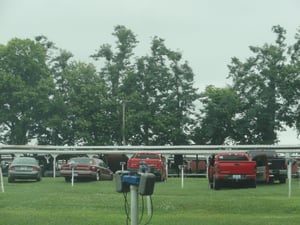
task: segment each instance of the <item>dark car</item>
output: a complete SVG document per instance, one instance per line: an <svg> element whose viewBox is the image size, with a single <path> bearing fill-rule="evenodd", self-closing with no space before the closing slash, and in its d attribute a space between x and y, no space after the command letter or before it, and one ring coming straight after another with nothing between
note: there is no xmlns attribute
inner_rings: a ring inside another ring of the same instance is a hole
<svg viewBox="0 0 300 225"><path fill-rule="evenodd" d="M102 179L108 180L112 180L113 178L113 173L103 161L103 160L95 158L81 157L77 157L75 158L71 158L68 163L62 165L61 168L60 172L61 176L65 177L65 181L69 182L70 180L71 182L72 174L72 169L73 167L74 179L82 179L86 178L93 179L93 180L98 181Z"/></svg>
<svg viewBox="0 0 300 225"><path fill-rule="evenodd" d="M37 181L41 181L41 170L37 160L35 158L31 157L18 157L13 160L8 169L8 182L10 183L15 181L15 179L33 179Z"/></svg>

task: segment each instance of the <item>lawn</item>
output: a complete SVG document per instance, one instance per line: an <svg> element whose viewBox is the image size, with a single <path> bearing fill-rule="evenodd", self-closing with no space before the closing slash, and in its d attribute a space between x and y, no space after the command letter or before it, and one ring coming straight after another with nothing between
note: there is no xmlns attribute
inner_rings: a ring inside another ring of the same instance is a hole
<svg viewBox="0 0 300 225"><path fill-rule="evenodd" d="M150 224L157 225L233 225L237 224L250 225L280 225L284 224L295 225L300 223L300 184L298 179L292 180L292 196L288 199L288 184L258 185L256 189L236 188L228 188L216 191L208 189L207 179L203 178L186 178L183 190L180 178L172 178L164 183L156 183L154 193L152 197L154 208L154 214ZM86 182L75 182L73 188L70 183L66 183L63 178L45 178L40 182L26 182L8 183L5 176L5 193L0 192L0 224L11 225L117 225L126 224L126 217L124 209L124 195L116 192L114 181ZM145 224L149 218L146 211L141 224ZM130 202L130 194L127 198ZM140 213L142 208L140 205Z"/></svg>

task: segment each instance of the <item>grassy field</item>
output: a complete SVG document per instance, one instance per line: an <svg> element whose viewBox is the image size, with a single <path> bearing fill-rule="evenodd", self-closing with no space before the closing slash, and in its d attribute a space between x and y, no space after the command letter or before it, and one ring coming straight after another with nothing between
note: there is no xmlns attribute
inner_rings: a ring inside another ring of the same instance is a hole
<svg viewBox="0 0 300 225"><path fill-rule="evenodd" d="M300 188L298 179L294 179L292 183L292 196L288 198L288 184L258 185L256 189L249 189L229 188L216 191L208 189L207 179L203 178L185 178L184 189L181 188L181 180L177 178L172 178L164 183L156 183L153 198L154 214L150 224L157 225L241 225L280 225L285 224L298 225L300 220ZM122 194L115 192L115 186L114 181L86 182L76 182L73 188L70 183L65 183L64 178L45 178L40 182L26 182L8 183L5 176L5 193L0 192L0 224L11 225L117 225L126 224L126 218L124 210L124 198ZM146 212L141 224L145 224L148 218Z"/></svg>

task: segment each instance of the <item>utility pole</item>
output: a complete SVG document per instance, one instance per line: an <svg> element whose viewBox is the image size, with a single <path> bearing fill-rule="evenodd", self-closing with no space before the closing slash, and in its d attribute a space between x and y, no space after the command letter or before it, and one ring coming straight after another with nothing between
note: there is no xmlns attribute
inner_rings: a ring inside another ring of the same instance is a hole
<svg viewBox="0 0 300 225"><path fill-rule="evenodd" d="M123 99L122 106L122 141L123 145L126 145L125 134L125 117L126 119L125 114L126 107L126 103Z"/></svg>

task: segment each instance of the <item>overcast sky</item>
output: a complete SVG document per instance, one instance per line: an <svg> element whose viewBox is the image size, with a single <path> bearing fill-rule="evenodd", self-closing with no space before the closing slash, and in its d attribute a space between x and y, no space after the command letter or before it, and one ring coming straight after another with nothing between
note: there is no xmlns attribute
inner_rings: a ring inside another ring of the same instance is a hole
<svg viewBox="0 0 300 225"><path fill-rule="evenodd" d="M230 62L231 58L235 56L242 60L250 56L249 45L261 46L265 43L270 43L274 41L275 37L271 30L273 25L280 25L287 30L287 40L289 44L293 43L295 33L300 27L300 0L295 0L0 0L0 44L5 44L14 37L23 38L33 38L38 35L44 35L60 48L65 49L73 53L76 59L89 62L89 56L97 50L104 43L114 44L115 40L111 34L116 25L124 25L135 33L139 42L137 53L143 55L149 53L151 39L155 36L165 39L166 46L173 50L177 50L183 53L183 59L188 61L195 74L195 85L201 92L207 85L211 84L221 88L232 82L226 79L228 72L227 66ZM281 144L299 144L300 142L296 137L296 133L289 131L281 135Z"/></svg>

